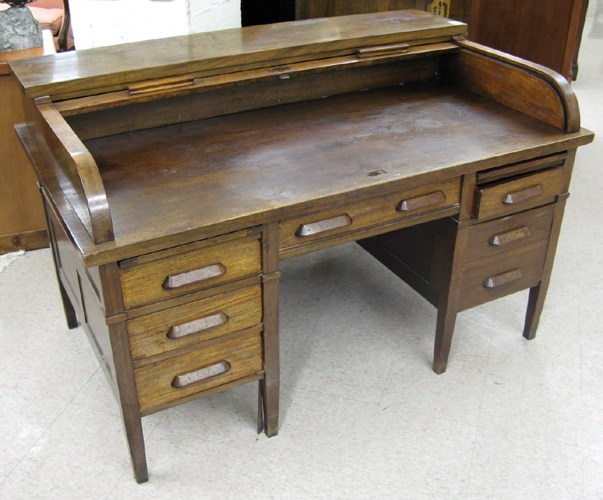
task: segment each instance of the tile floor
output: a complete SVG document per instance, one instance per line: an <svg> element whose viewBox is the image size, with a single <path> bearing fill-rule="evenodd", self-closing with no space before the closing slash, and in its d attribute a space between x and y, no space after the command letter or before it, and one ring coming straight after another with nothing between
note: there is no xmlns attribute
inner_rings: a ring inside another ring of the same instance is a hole
<svg viewBox="0 0 603 500"><path fill-rule="evenodd" d="M282 284L282 421L280 436L270 439L255 433L256 385L252 384L144 418L150 482L139 486L133 480L117 406L82 331L66 329L48 249L19 255L0 275L0 500L237 499L391 499L600 500L603 496L603 321L602 252L603 175L598 171L603 154L603 2L592 1L581 52L579 80L573 85L581 102L583 125L599 133L596 143L580 149L549 295L537 338L529 343L520 336L527 294L521 293L460 314L448 372L438 377L430 369L435 318L434 309L353 244L285 262Z"/></svg>

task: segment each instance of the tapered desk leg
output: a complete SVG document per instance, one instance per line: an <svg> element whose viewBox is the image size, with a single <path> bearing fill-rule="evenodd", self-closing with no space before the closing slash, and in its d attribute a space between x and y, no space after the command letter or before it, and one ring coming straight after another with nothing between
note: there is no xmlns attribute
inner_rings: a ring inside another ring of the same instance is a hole
<svg viewBox="0 0 603 500"><path fill-rule="evenodd" d="M76 311L61 280L59 272L60 266L60 260L57 249L57 241L53 222L50 215L46 199L42 191L41 191L47 224L50 245L52 252L55 265L55 270L59 287L66 320L69 329L75 329L78 325L78 321Z"/></svg>
<svg viewBox="0 0 603 500"><path fill-rule="evenodd" d="M265 432L268 437L278 434L279 424L279 405L280 389L279 332L278 302L279 286L278 276L270 281L264 283L264 362L265 378L260 381L261 407Z"/></svg>
<svg viewBox="0 0 603 500"><path fill-rule="evenodd" d="M264 379L260 381L259 414L258 425L262 425L268 437L278 434L279 426L280 369L279 334L279 280L280 276L279 265L279 234L278 221L264 225L262 243L263 289L263 316L264 330L263 334L264 346Z"/></svg>
<svg viewBox="0 0 603 500"><path fill-rule="evenodd" d="M78 327L78 322L76 312L68 295L60 279L58 281L66 320L69 329L73 329Z"/></svg>
<svg viewBox="0 0 603 500"><path fill-rule="evenodd" d="M443 274L450 279L443 285L439 295L433 365L433 370L438 374L443 374L446 370L458 308L462 279L463 267L467 245L468 230L466 226L451 220L448 226L446 238L447 254L452 256L449 272Z"/></svg>
<svg viewBox="0 0 603 500"><path fill-rule="evenodd" d="M126 325L124 321L110 326L110 334L116 373L115 377L117 382L121 406L122 418L129 447L131 460L135 478L138 483L142 483L148 481L148 475L141 417L135 385L133 367L130 353Z"/></svg>
<svg viewBox="0 0 603 500"><path fill-rule="evenodd" d="M559 196L554 211L550 237L543 269L541 282L530 290L523 335L528 340L535 338L536 333L543 308L550 281L557 246L566 202L569 195L567 192Z"/></svg>

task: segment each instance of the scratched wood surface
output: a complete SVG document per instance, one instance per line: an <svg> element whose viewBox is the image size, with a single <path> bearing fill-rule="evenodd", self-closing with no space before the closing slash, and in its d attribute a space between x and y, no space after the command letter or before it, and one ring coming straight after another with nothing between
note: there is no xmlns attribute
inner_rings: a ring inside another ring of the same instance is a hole
<svg viewBox="0 0 603 500"><path fill-rule="evenodd" d="M567 134L489 100L455 87L420 85L399 87L363 92L221 117L87 141L86 146L97 161L108 196L118 244L127 244L203 227L221 232L303 212L331 197L333 203L348 203L351 197L374 194L386 185L390 191L421 181L455 175L483 161L483 168L520 160L532 150L567 141ZM368 175L378 170L385 170L380 176ZM578 134L575 141L586 140Z"/></svg>

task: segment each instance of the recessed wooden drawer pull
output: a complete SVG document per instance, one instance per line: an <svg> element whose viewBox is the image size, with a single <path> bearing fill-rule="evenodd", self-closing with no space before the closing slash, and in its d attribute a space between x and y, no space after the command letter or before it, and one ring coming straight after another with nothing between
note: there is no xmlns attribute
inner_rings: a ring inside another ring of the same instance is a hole
<svg viewBox="0 0 603 500"><path fill-rule="evenodd" d="M523 226L515 229L492 236L489 241L490 245L495 246L501 246L523 239L531 236L529 228L527 226Z"/></svg>
<svg viewBox="0 0 603 500"><path fill-rule="evenodd" d="M445 201L446 197L443 191L438 191L408 199L402 200L397 208L397 211L404 212L428 207L429 206L441 203Z"/></svg>
<svg viewBox="0 0 603 500"><path fill-rule="evenodd" d="M521 269L517 268L488 278L484 281L483 286L490 289L521 279L523 276Z"/></svg>
<svg viewBox="0 0 603 500"><path fill-rule="evenodd" d="M503 203L509 205L518 203L532 199L542 195L543 191L542 186L539 184L519 191L507 194L503 199Z"/></svg>
<svg viewBox="0 0 603 500"><path fill-rule="evenodd" d="M183 388L195 383L207 380L214 377L227 373L230 370L231 366L227 361L221 361L217 363L191 372L180 375L177 375L172 382L172 386L176 388Z"/></svg>
<svg viewBox="0 0 603 500"><path fill-rule="evenodd" d="M136 95L160 91L164 91L177 89L194 85L194 77L187 75L181 75L183 76L170 77L149 81L130 84L128 86L129 95Z"/></svg>
<svg viewBox="0 0 603 500"><path fill-rule="evenodd" d="M227 315L221 312L182 324L172 326L166 336L171 339L179 339L214 327L223 325L227 323L229 319Z"/></svg>
<svg viewBox="0 0 603 500"><path fill-rule="evenodd" d="M162 285L164 289L173 289L193 283L209 279L223 275L226 273L226 267L220 263L218 263L198 269L166 277L165 281Z"/></svg>
<svg viewBox="0 0 603 500"><path fill-rule="evenodd" d="M406 43L396 43L392 44L384 45L372 47L360 48L357 51L357 58L364 58L386 56L390 56L407 53L410 49L410 45Z"/></svg>
<svg viewBox="0 0 603 500"><path fill-rule="evenodd" d="M313 236L324 232L349 226L352 224L351 218L346 214L313 223L301 225L295 234L300 237L304 237Z"/></svg>

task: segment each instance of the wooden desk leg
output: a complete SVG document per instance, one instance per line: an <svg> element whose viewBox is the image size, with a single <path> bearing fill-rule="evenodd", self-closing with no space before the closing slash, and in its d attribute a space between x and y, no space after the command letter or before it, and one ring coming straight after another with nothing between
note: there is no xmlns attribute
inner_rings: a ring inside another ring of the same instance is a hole
<svg viewBox="0 0 603 500"><path fill-rule="evenodd" d="M547 252L543 269L541 282L530 290L523 335L528 340L535 338L540 318L548 289L562 221L567 198L569 197L569 193L564 193L559 196L555 208Z"/></svg>
<svg viewBox="0 0 603 500"><path fill-rule="evenodd" d="M66 321L69 329L73 329L79 326L78 322L76 312L59 277L58 282L63 305Z"/></svg>
<svg viewBox="0 0 603 500"><path fill-rule="evenodd" d="M278 251L279 243L279 229L277 221L265 225L263 229L262 248L263 281L264 365L264 379L260 381L260 389L258 415L258 425L263 425L267 436L271 437L278 434L279 426L280 369L279 334L279 280L280 276L279 265L280 264Z"/></svg>
<svg viewBox="0 0 603 500"><path fill-rule="evenodd" d="M449 271L444 274L449 280L442 288L439 295L434 353L433 370L438 374L443 374L446 370L458 308L462 280L463 268L467 246L468 234L468 227L451 219L447 229L446 242L447 250L446 255L451 255Z"/></svg>
<svg viewBox="0 0 603 500"><path fill-rule="evenodd" d="M265 377L260 382L260 399L263 406L258 410L262 413L265 432L268 437L278 434L279 424L280 371L279 334L279 285L278 276L270 281L264 283L264 360Z"/></svg>
<svg viewBox="0 0 603 500"><path fill-rule="evenodd" d="M125 322L121 322L109 326L115 368L116 372L115 377L118 387L123 423L129 447L134 476L138 484L148 481L148 474L142 426L141 418L134 378L134 374L128 340L127 330Z"/></svg>
<svg viewBox="0 0 603 500"><path fill-rule="evenodd" d="M49 208L44 194L41 190L42 198L47 224L49 241L55 266L55 270L59 287L67 324L69 329L73 329L78 326L78 322L76 312L64 286L61 280L59 272L60 266L60 262L57 249L57 241L53 222L49 213Z"/></svg>

